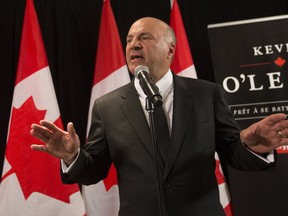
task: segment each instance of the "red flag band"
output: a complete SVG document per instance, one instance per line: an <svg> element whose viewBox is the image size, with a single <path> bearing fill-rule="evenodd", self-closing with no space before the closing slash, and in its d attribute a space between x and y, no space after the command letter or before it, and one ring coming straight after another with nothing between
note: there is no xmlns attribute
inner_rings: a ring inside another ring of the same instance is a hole
<svg viewBox="0 0 288 216"><path fill-rule="evenodd" d="M23 26L17 72L10 117L9 131L8 131L4 165L0 188L0 215L25 215L34 216L66 215L75 216L84 215L85 211L83 202L78 185L64 185L61 181L59 171L59 160L46 153L34 152L29 145L39 142L30 135L31 124L44 119L54 122L59 127L63 128L57 101L43 41L35 9L33 4L33 0L27 0L26 5Z"/></svg>
<svg viewBox="0 0 288 216"><path fill-rule="evenodd" d="M100 27L96 57L94 76L94 80L91 95L90 105L88 118L87 135L89 130L91 122L91 111L95 99L121 86L130 82L130 77L125 60L122 46L116 23L110 3L110 0L105 0L103 3ZM83 197L84 199L87 215L108 216L117 216L119 209L119 198L117 180L116 171L113 164L106 179L94 185L86 186L82 186Z"/></svg>
<svg viewBox="0 0 288 216"><path fill-rule="evenodd" d="M172 7L170 19L170 25L173 29L175 33L177 40L177 47L174 58L171 68L173 72L179 75L193 78L197 78L196 70L195 69L193 60L186 34L181 14L177 0L173 0ZM218 182L220 197L220 201L222 205L227 216L232 216L232 211L230 202L231 202L229 193L227 185L226 185L224 176L221 170L221 165L217 154L215 154L215 158L217 166L216 165L215 174ZM179 53L181 50L181 54Z"/></svg>

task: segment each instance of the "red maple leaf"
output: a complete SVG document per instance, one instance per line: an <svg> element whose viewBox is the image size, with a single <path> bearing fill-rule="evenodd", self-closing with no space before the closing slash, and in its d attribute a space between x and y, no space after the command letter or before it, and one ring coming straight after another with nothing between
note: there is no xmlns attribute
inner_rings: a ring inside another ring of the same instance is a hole
<svg viewBox="0 0 288 216"><path fill-rule="evenodd" d="M61 181L59 169L59 159L56 158L46 153L38 152L31 150L30 145L34 143L39 143L39 141L30 134L31 124L39 121L44 118L47 110L38 110L35 105L32 96L18 109L13 107L10 126L10 132L6 149L6 157L12 168L3 176L2 181L4 181L10 174L15 173L17 177L25 198L26 199L34 192L38 192L62 201L69 203L69 199L70 195L80 190L77 184L71 185L64 185ZM53 123L61 126L62 124L60 119L59 119Z"/></svg>
<svg viewBox="0 0 288 216"><path fill-rule="evenodd" d="M274 61L274 62L277 66L282 67L286 62L286 60L280 57L279 57L275 60Z"/></svg>
<svg viewBox="0 0 288 216"><path fill-rule="evenodd" d="M109 191L110 189L113 185L117 185L118 184L116 170L113 164L111 165L113 166L111 166L107 177L103 180L105 187L106 191Z"/></svg>

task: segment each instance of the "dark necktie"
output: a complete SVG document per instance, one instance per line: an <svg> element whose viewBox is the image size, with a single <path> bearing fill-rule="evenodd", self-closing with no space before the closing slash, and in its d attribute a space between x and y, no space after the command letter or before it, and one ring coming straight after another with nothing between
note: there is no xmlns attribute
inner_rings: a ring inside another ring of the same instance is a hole
<svg viewBox="0 0 288 216"><path fill-rule="evenodd" d="M163 167L165 167L166 157L167 159L168 150L170 142L170 136L167 121L164 111L162 106L158 107L155 107L154 112L154 118L155 132L157 151L158 149L159 154L158 154Z"/></svg>

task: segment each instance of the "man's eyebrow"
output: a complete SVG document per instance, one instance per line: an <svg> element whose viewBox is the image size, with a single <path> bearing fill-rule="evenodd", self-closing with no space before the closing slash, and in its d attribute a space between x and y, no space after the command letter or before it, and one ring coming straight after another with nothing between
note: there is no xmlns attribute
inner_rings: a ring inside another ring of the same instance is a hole
<svg viewBox="0 0 288 216"><path fill-rule="evenodd" d="M139 37L148 35L151 36L152 36L152 34L148 32L143 32L139 34ZM125 38L129 39L127 38L133 38L133 36L134 35L130 34Z"/></svg>
<svg viewBox="0 0 288 216"><path fill-rule="evenodd" d="M148 32L144 32L140 34L140 36L144 36L149 35L149 36L153 34L150 33Z"/></svg>
<svg viewBox="0 0 288 216"><path fill-rule="evenodd" d="M129 39L127 38L132 38L134 36L130 35L126 35L128 36L125 38Z"/></svg>

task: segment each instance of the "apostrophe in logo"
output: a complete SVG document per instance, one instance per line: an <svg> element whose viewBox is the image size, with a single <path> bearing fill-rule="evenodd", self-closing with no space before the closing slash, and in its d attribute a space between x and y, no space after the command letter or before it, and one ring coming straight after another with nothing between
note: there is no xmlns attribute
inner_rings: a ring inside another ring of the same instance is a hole
<svg viewBox="0 0 288 216"><path fill-rule="evenodd" d="M274 63L281 68L286 62L286 60L280 57L278 57L275 61L274 59Z"/></svg>

